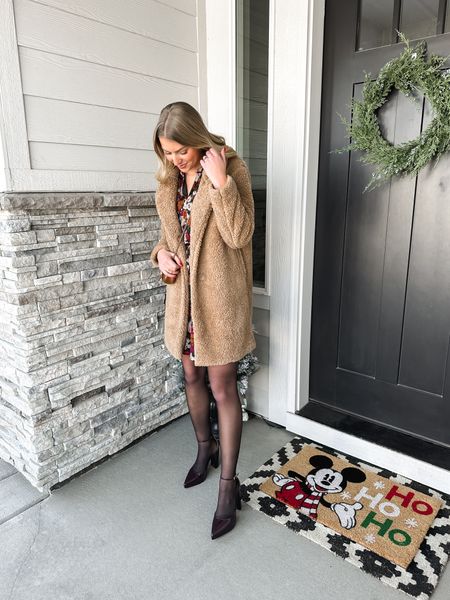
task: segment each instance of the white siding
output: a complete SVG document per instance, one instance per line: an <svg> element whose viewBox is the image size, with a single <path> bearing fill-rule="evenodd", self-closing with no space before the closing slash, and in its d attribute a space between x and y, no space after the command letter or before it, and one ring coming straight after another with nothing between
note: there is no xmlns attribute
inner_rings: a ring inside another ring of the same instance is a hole
<svg viewBox="0 0 450 600"><path fill-rule="evenodd" d="M197 51L196 28L196 1L187 2L183 0L162 3L158 1L144 0L39 0L39 4L57 8L70 14L82 16L95 22L102 23L156 40L195 52Z"/></svg>
<svg viewBox="0 0 450 600"><path fill-rule="evenodd" d="M0 190L2 190L6 189L7 185L6 180L6 169L5 171L6 162L3 145L3 137L1 129L0 130Z"/></svg>
<svg viewBox="0 0 450 600"><path fill-rule="evenodd" d="M156 114L162 106L175 98L181 98L193 104L197 102L198 94L197 87L151 76L146 76L129 71L26 48L19 48L24 94L95 105Z"/></svg>
<svg viewBox="0 0 450 600"><path fill-rule="evenodd" d="M78 145L33 142L29 144L31 156L33 157L34 169L59 170L68 170L73 169L77 171L100 171L117 172L122 171L129 172L144 173L148 170L152 156L150 152L144 153L123 148L93 147Z"/></svg>
<svg viewBox="0 0 450 600"><path fill-rule="evenodd" d="M152 131L157 122L157 114L125 110L83 103L56 100L35 96L26 95L25 100L28 128L28 141L48 142L70 144L81 144L112 147L121 147L150 150L152 146L148 131Z"/></svg>
<svg viewBox="0 0 450 600"><path fill-rule="evenodd" d="M5 154L10 158L5 170L7 190L154 190L156 158L152 149L152 132L161 108L171 101L184 100L201 109L199 100L205 93L199 82L206 86L204 74L199 72L199 50L203 43L202 0L57 0L0 0L1 8L13 15L0 27L13 29L9 51L16 54L17 68L12 60L7 62L7 87L14 89L10 82L17 80L22 96L15 99L13 110L23 114L5 114L5 144L16 146ZM17 128L13 129L13 122L24 120L26 133L19 150Z"/></svg>

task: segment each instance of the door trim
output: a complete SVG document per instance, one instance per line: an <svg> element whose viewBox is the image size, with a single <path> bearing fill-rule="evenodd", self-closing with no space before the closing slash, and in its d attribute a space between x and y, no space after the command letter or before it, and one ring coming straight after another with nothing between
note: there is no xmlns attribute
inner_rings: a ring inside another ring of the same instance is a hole
<svg viewBox="0 0 450 600"><path fill-rule="evenodd" d="M204 17L206 25L203 33L205 38L199 46L205 53L206 77L199 87L203 88L204 101L202 105L203 114L207 114L207 124L209 129L215 133L223 135L230 146L235 147L236 143L236 66L235 68L236 54L235 0L197 0L198 13Z"/></svg>
<svg viewBox="0 0 450 600"><path fill-rule="evenodd" d="M286 0L282 3L273 1L273 72L269 129L272 144L268 169L268 196L272 199L270 208L271 288L269 391L269 420L286 426L287 413L295 413L308 399L309 377L309 335L312 299L312 282L316 202L319 150L322 55L325 0L309 0L302 2Z"/></svg>

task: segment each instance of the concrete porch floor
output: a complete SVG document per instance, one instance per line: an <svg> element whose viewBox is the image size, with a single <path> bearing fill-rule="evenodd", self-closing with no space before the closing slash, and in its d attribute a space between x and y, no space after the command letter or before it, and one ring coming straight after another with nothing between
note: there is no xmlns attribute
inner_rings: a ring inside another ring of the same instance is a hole
<svg viewBox="0 0 450 600"><path fill-rule="evenodd" d="M47 496L34 494L33 505L0 524L0 599L5 600L148 600L163 598L171 600L209 600L295 598L346 600L399 600L409 597L385 585L310 541L290 531L244 504L235 529L218 540L210 540L211 521L215 509L219 470L210 469L204 484L185 490L182 485L186 473L194 458L195 448L190 418L186 415L89 471L73 479ZM271 427L258 417L245 422L238 469L241 482L294 435L281 429ZM448 600L450 596L450 569L448 566L431 600ZM0 497L8 481L10 476L0 480ZM24 494L31 485L23 481Z"/></svg>

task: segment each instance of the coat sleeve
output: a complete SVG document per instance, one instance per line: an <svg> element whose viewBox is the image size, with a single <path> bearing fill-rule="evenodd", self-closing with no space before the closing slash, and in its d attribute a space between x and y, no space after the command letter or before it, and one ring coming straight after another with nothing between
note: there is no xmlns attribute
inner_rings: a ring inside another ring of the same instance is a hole
<svg viewBox="0 0 450 600"><path fill-rule="evenodd" d="M161 236L159 240L155 246L152 250L150 256L150 260L153 266L157 267L158 266L157 255L158 251L163 248L167 250L169 250L166 240L166 238L164 228L162 224L161 225Z"/></svg>
<svg viewBox="0 0 450 600"><path fill-rule="evenodd" d="M232 175L228 174L226 182L223 187L218 189L212 188L211 193L211 202L219 231L223 239L227 245L234 249L241 248L247 245L252 238L254 230L254 203L251 185L251 179L247 166L241 165Z"/></svg>

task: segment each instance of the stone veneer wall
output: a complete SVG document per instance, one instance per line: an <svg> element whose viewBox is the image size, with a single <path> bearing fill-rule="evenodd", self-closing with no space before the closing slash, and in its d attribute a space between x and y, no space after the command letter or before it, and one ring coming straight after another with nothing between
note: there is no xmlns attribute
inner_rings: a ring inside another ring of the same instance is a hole
<svg viewBox="0 0 450 600"><path fill-rule="evenodd" d="M5 193L0 196L0 457L14 465L37 489L46 490L106 456L114 453L155 428L187 412L184 394L179 385L179 363L170 357L163 344L163 324L165 289L159 279L159 273L149 262L150 250L159 236L159 223L152 193Z"/></svg>

